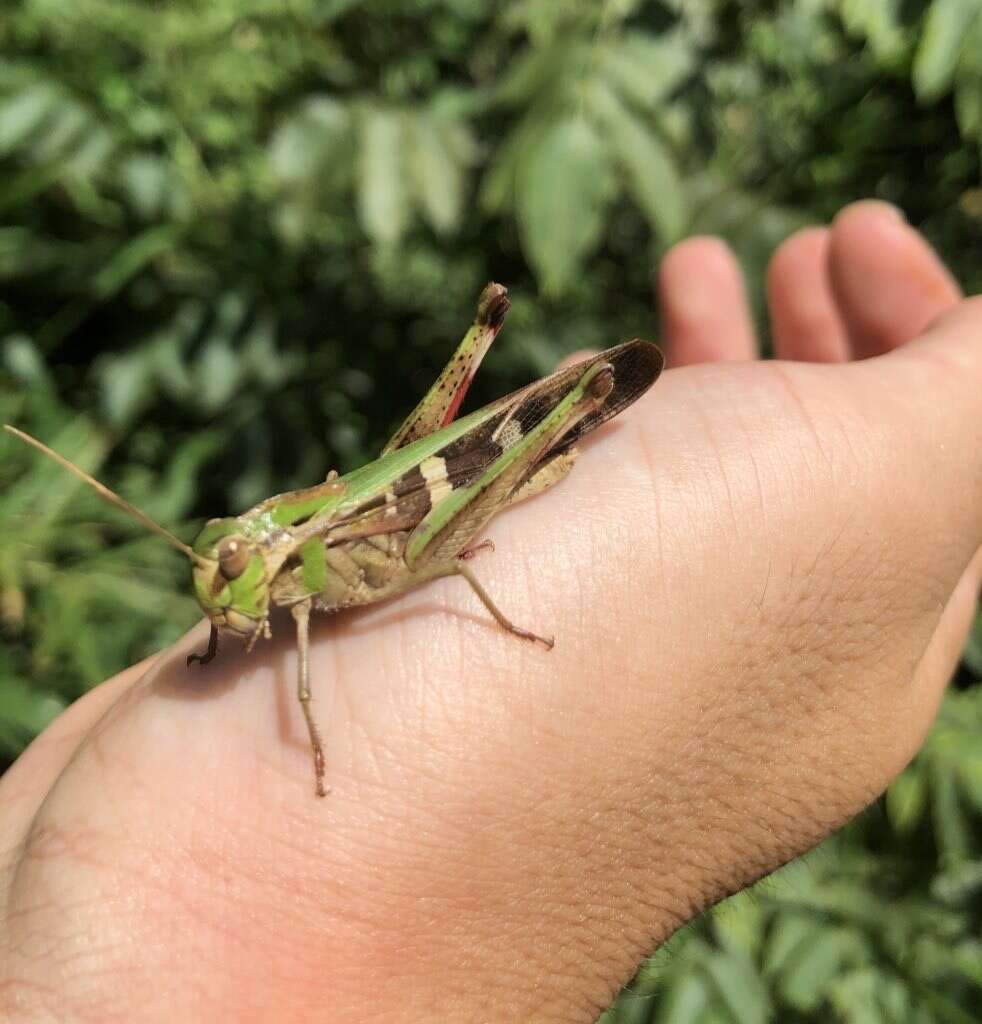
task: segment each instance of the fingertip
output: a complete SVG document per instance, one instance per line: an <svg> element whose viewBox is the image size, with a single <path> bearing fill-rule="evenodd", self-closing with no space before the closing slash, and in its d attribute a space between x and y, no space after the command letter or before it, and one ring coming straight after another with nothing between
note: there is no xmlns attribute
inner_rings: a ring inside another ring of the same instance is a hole
<svg viewBox="0 0 982 1024"><path fill-rule="evenodd" d="M982 399L982 295L976 295L962 300L934 317L921 331L917 339L904 349L903 355L909 353L929 356L953 368Z"/></svg>
<svg viewBox="0 0 982 1024"><path fill-rule="evenodd" d="M849 203L838 212L833 220L833 226L837 227L855 222L864 223L866 218L870 216L889 219L899 224L907 225L908 221L903 210L894 204L878 199L866 198Z"/></svg>
<svg viewBox="0 0 982 1024"><path fill-rule="evenodd" d="M836 218L832 226L829 261L831 281L841 314L848 331L853 352L858 358L881 354L909 342L940 314L959 302L960 288L924 237L909 225L897 208L882 202L866 200L846 207Z"/></svg>
<svg viewBox="0 0 982 1024"><path fill-rule="evenodd" d="M775 353L779 358L812 362L842 362L848 357L848 341L845 329L837 309L829 275L828 265L831 233L827 227L809 227L797 231L778 247L767 268L766 287L770 312Z"/></svg>
<svg viewBox="0 0 982 1024"><path fill-rule="evenodd" d="M740 266L730 248L720 239L710 236L694 236L674 246L662 261L657 274L657 293L670 365L676 366L709 361L751 360L756 353L756 342Z"/></svg>

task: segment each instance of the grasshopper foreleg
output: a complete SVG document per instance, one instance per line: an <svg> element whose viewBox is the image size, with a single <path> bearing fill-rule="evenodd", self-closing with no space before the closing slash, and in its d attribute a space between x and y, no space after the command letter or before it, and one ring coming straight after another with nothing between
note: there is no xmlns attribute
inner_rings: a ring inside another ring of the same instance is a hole
<svg viewBox="0 0 982 1024"><path fill-rule="evenodd" d="M313 756L316 792L319 797L326 797L327 789L324 784L325 762L321 738L312 714L309 681L309 620L311 603L309 599L292 606L291 611L297 625L298 687L298 699L302 708L308 729Z"/></svg>
<svg viewBox="0 0 982 1024"><path fill-rule="evenodd" d="M543 644L548 650L554 646L554 638L543 637L517 626L508 619L500 610L466 563L462 559L458 559L455 564L454 573L463 577L469 584L477 596L499 624L506 630L523 639Z"/></svg>
<svg viewBox="0 0 982 1024"><path fill-rule="evenodd" d="M195 662L199 662L203 665L207 664L215 658L218 648L218 629L212 624L210 631L208 645L206 651L202 654L192 653L187 656L186 662L188 666Z"/></svg>

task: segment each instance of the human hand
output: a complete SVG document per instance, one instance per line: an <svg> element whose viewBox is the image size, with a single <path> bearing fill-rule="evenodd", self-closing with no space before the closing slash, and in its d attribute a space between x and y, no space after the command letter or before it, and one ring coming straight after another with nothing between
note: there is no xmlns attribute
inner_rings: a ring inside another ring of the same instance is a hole
<svg viewBox="0 0 982 1024"><path fill-rule="evenodd" d="M959 653L982 577L982 300L966 300L918 235L881 204L857 204L827 229L797 234L775 254L768 283L777 354L792 362L754 361L755 339L733 258L718 242L694 238L669 253L658 277L671 373L584 453L567 482L492 522L497 551L475 559L474 571L515 622L558 638L551 654L497 630L461 581L443 580L383 606L313 622L311 671L333 793L314 799L306 735L294 694L294 641L288 615L249 657L229 644L209 668L185 668L186 653L204 648L204 631L96 689L65 712L0 780L5 920L0 928L0 1008L11 1020L186 1021L593 1021L648 951L709 902L746 884L819 841L876 797L919 747Z"/></svg>

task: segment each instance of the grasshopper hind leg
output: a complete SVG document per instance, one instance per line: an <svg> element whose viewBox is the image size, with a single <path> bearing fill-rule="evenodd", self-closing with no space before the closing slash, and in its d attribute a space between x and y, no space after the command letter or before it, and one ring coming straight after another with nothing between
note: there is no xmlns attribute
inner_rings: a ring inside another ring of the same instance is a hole
<svg viewBox="0 0 982 1024"><path fill-rule="evenodd" d="M502 628L519 637L528 641L541 643L548 649L552 649L556 640L551 637L543 637L514 624L502 613L480 582L476 578L468 565L462 559L458 559L455 564L452 573L463 577L469 584L474 592Z"/></svg>
<svg viewBox="0 0 982 1024"><path fill-rule="evenodd" d="M325 797L328 791L324 784L325 764L322 740L312 712L309 682L309 619L312 602L308 599L291 606L291 613L297 625L298 686L298 699L304 714L309 734L314 766L316 794L320 797Z"/></svg>
<svg viewBox="0 0 982 1024"><path fill-rule="evenodd" d="M218 629L212 624L210 631L208 645L206 651L202 654L192 653L187 656L186 662L188 666L196 662L205 665L212 661L216 656L218 648Z"/></svg>

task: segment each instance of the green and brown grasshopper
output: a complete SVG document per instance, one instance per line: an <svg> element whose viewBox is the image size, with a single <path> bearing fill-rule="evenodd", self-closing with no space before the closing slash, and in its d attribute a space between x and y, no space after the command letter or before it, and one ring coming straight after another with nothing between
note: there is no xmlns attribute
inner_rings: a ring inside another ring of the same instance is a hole
<svg viewBox="0 0 982 1024"><path fill-rule="evenodd" d="M270 637L270 606L289 607L296 624L298 652L298 696L311 738L317 795L325 796L323 747L310 705L308 638L311 610L328 612L378 602L432 579L456 575L463 577L497 622L511 634L552 647L554 642L514 625L498 608L467 565L475 538L497 512L557 484L574 465L577 441L631 404L655 382L664 364L658 347L643 340L628 341L559 371L458 420L456 414L478 366L501 327L510 304L505 287L492 283L483 290L474 323L434 385L386 446L379 459L342 477L333 470L322 484L267 499L240 516L210 520L190 547L76 466L35 439L8 425L6 429L57 461L183 553L191 560L194 592L212 627L207 650L186 660L207 663L216 655L219 633L236 635L251 648L260 636Z"/></svg>

